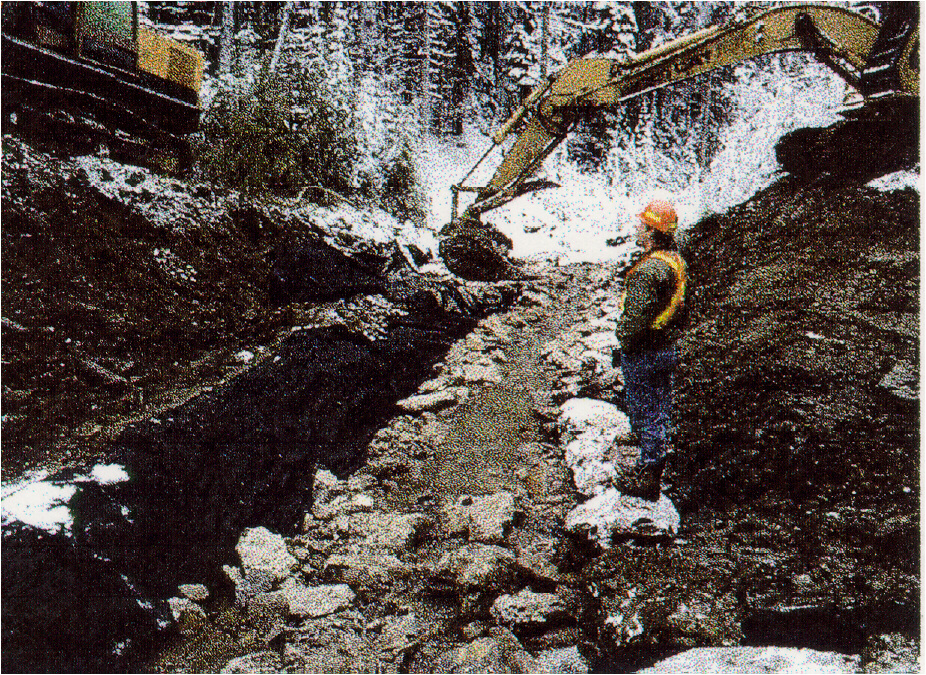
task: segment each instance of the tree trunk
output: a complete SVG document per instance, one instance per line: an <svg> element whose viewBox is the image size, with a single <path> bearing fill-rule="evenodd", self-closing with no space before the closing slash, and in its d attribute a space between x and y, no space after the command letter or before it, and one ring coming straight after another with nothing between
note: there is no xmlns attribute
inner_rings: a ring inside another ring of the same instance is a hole
<svg viewBox="0 0 926 675"><path fill-rule="evenodd" d="M431 69L430 65L432 45L432 30L430 14L427 3L420 3L423 13L421 59L420 68L421 96L419 104L419 111L421 122L425 128L430 128L432 120L431 91Z"/></svg>
<svg viewBox="0 0 926 675"><path fill-rule="evenodd" d="M219 60L219 76L229 73L231 69L233 54L233 44L235 29L235 3L227 0L222 3L222 28L220 41Z"/></svg>
<svg viewBox="0 0 926 675"><path fill-rule="evenodd" d="M293 6L293 2L287 1L284 5L282 12L283 12L279 33L275 45L274 50L269 67L269 72L274 73L277 67L281 54L289 29Z"/></svg>

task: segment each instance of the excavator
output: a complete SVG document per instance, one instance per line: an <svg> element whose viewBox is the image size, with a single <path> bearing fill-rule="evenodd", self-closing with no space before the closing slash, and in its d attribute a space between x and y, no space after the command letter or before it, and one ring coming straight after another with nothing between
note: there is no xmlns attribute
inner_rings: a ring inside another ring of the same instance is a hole
<svg viewBox="0 0 926 675"><path fill-rule="evenodd" d="M768 54L797 51L810 53L837 73L860 94L859 101L842 112L846 119L825 129L800 129L781 141L776 154L785 171L804 176L858 163L857 143L868 143L863 162L868 166L917 157L919 74L919 2L890 2L883 24L841 6L797 5L778 7L690 34L621 62L603 58L575 59L532 91L492 137L492 144L462 180L452 188L452 220L440 231L439 252L448 268L460 277L484 282L521 277L520 271L507 256L513 242L490 224L481 222L481 215L520 196L555 185L549 181L532 179L546 157L564 140L579 118L607 108L613 109L644 94L716 69ZM486 186L469 186L465 184L481 164L518 129L518 133ZM460 194L475 193L475 200L460 212Z"/></svg>
<svg viewBox="0 0 926 675"><path fill-rule="evenodd" d="M199 97L204 61L201 52L140 25L137 2L2 2L2 51L3 123L5 132L13 123L20 132L50 143L79 143L94 148L104 146L116 158L144 163L145 156L158 152L175 163L189 150L184 137L199 128Z"/></svg>

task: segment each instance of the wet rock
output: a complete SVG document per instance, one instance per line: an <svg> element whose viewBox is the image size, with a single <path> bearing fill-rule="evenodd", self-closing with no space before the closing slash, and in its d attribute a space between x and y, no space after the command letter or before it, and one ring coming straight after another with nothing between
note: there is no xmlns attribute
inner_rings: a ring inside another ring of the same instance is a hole
<svg viewBox="0 0 926 675"><path fill-rule="evenodd" d="M262 527L247 529L241 536L235 549L241 561L241 573L236 575L228 574L236 587L236 595L240 598L249 597L257 593L268 591L277 583L283 580L298 562L289 553L282 537Z"/></svg>
<svg viewBox="0 0 926 675"><path fill-rule="evenodd" d="M836 653L811 650L775 647L715 647L692 649L663 660L638 672L645 673L789 673L797 672L834 673L858 672L859 657Z"/></svg>
<svg viewBox="0 0 926 675"><path fill-rule="evenodd" d="M356 595L346 584L325 585L309 587L292 577L285 581L280 590L288 604L289 612L294 616L316 618L332 614L348 607L354 602Z"/></svg>
<svg viewBox="0 0 926 675"><path fill-rule="evenodd" d="M565 604L557 595L548 593L534 593L529 589L525 589L515 595L503 595L497 598L492 606L491 613L495 620L514 629L530 626L542 625L565 616Z"/></svg>
<svg viewBox="0 0 926 675"><path fill-rule="evenodd" d="M451 534L462 534L467 533L470 541L486 543L502 543L516 515L516 503L513 493L503 491L492 495L477 496L465 495L444 502L441 511L441 523L444 530Z"/></svg>
<svg viewBox="0 0 926 675"><path fill-rule="evenodd" d="M271 651L262 651L253 653L230 660L220 672L223 673L277 673L282 671L282 661L279 654Z"/></svg>
<svg viewBox="0 0 926 675"><path fill-rule="evenodd" d="M185 584L178 587L179 592L186 598L195 602L203 602L209 598L209 591L207 587L201 584Z"/></svg>
<svg viewBox="0 0 926 675"><path fill-rule="evenodd" d="M566 648L546 650L537 654L538 673L560 673L583 674L591 672L588 664L576 646Z"/></svg>
<svg viewBox="0 0 926 675"><path fill-rule="evenodd" d="M457 401L457 392L454 390L442 390L424 394L416 395L400 401L396 404L402 409L409 412L418 412L436 410L455 404Z"/></svg>
<svg viewBox="0 0 926 675"><path fill-rule="evenodd" d="M573 534L584 534L595 539L604 548L610 547L614 537L657 537L674 536L678 530L680 519L679 513L666 495L662 494L656 502L624 495L613 488L609 488L600 494L570 511L566 520L566 529Z"/></svg>
<svg viewBox="0 0 926 675"><path fill-rule="evenodd" d="M510 631L497 628L492 630L490 636L477 639L467 645L446 652L439 657L434 665L433 672L462 673L527 673L538 672L538 665L536 660L528 654Z"/></svg>
<svg viewBox="0 0 926 675"><path fill-rule="evenodd" d="M267 593L259 593L250 599L247 606L247 616L256 633L257 639L264 644L268 644L277 638L282 633L289 615L289 604L285 595L281 590Z"/></svg>
<svg viewBox="0 0 926 675"><path fill-rule="evenodd" d="M371 555L359 554L355 555L334 555L329 557L325 565L324 572L328 577L349 585L353 589L368 591L384 590L389 588L395 583L411 575L414 568L402 562L396 557L389 555L369 554Z"/></svg>

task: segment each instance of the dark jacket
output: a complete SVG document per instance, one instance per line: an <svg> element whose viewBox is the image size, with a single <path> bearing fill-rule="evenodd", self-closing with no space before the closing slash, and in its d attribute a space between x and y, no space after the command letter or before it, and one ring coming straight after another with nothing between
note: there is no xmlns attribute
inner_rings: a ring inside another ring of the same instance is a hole
<svg viewBox="0 0 926 675"><path fill-rule="evenodd" d="M653 322L668 306L675 291L677 281L675 272L669 264L656 258L644 257L626 277L624 308L616 328L616 334L621 350L627 353L636 353L645 349L659 349L675 342L679 336L687 318L687 312L684 304L678 309L664 328L656 329L651 328Z"/></svg>

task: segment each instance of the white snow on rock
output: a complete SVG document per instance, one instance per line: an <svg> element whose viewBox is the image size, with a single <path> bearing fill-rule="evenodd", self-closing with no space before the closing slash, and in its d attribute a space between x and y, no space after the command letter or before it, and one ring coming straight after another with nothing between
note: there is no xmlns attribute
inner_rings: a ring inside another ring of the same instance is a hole
<svg viewBox="0 0 926 675"><path fill-rule="evenodd" d="M852 673L859 672L860 657L850 655L805 649L773 647L716 647L691 649L663 660L637 672L644 673Z"/></svg>
<svg viewBox="0 0 926 675"><path fill-rule="evenodd" d="M574 398L564 402L560 408L560 418L564 425L564 440L575 440L588 433L594 433L599 434L603 437L610 437L608 443L612 442L618 435L625 436L630 436L630 427L629 418L614 405L597 399L581 398Z"/></svg>
<svg viewBox="0 0 926 675"><path fill-rule="evenodd" d="M93 467L88 475L79 475L68 481L46 480L48 476L47 472L41 472L28 475L22 480L2 485L2 525L9 525L18 522L54 533L61 531L70 531L73 521L69 503L77 491L79 483L95 482L104 485L112 484L129 480L129 476L122 465L116 464L105 465L100 464Z"/></svg>
<svg viewBox="0 0 926 675"><path fill-rule="evenodd" d="M654 502L622 494L613 485L621 469L614 462L629 459L616 451L630 442L631 430L629 418L613 404L593 399L574 398L567 401L560 407L560 419L563 430L562 438L567 442L565 455L566 463L572 470L576 487L581 493L592 498L574 508L567 516L566 527L571 532L583 532L596 539L603 548L608 548L614 536L646 537L651 536L674 536L680 524L680 516L671 501L664 495ZM614 449L614 458L607 456Z"/></svg>
<svg viewBox="0 0 926 675"><path fill-rule="evenodd" d="M255 354L248 350L242 350L235 354L235 359L243 363L248 363L253 360Z"/></svg>
<svg viewBox="0 0 926 675"><path fill-rule="evenodd" d="M913 189L921 194L921 178L918 166L916 170L904 170L887 174L872 180L865 185L871 187L879 191L886 192L907 189Z"/></svg>
<svg viewBox="0 0 926 675"><path fill-rule="evenodd" d="M622 494L616 488L608 488L588 501L574 508L566 517L566 530L576 533L586 532L590 537L597 539L602 548L609 548L614 536L652 537L665 536L674 536L680 524L680 515L667 495L661 494L658 501L654 502Z"/></svg>
<svg viewBox="0 0 926 675"><path fill-rule="evenodd" d="M124 467L118 464L103 465L101 464L94 467L91 471L91 478L102 485L113 484L126 481L130 478Z"/></svg>
<svg viewBox="0 0 926 675"><path fill-rule="evenodd" d="M77 489L75 485L67 483L63 484L41 481L21 484L18 489L11 489L10 493L2 496L2 525L8 525L16 521L53 533L60 531L61 529L70 530L74 519L67 502L75 495Z"/></svg>
<svg viewBox="0 0 926 675"><path fill-rule="evenodd" d="M617 477L617 469L612 461L606 459L607 452L617 438L628 438L631 432L629 420L625 414L612 404L600 400L578 398L569 400L561 406L560 418L563 428L563 440L567 441L565 456L566 464L572 469L576 486L581 493L590 496L598 494L611 485Z"/></svg>

